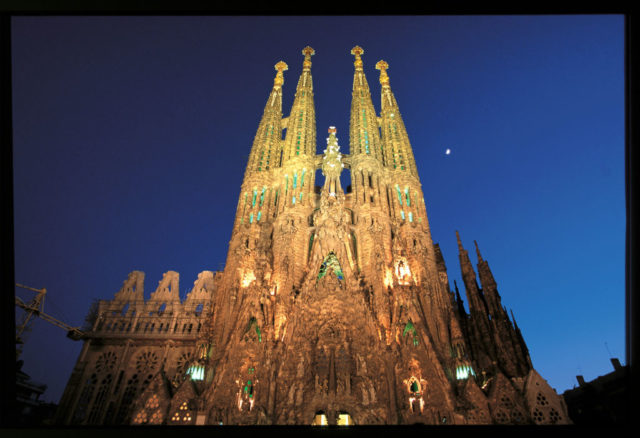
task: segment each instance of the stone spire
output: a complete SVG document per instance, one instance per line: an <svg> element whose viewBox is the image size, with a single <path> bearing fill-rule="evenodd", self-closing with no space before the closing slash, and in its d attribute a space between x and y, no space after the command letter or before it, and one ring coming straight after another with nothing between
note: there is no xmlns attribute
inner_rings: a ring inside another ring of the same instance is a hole
<svg viewBox="0 0 640 438"><path fill-rule="evenodd" d="M281 124L282 118L282 86L284 82L283 72L289 68L282 60L275 65L277 72L272 90L266 103L262 118L255 136L248 163L245 175L245 179L254 173L263 172L277 166L277 162L279 158L280 141L282 128Z"/></svg>
<svg viewBox="0 0 640 438"><path fill-rule="evenodd" d="M482 257L478 245L476 241L474 240L478 261L477 267L480 280L482 287L483 295L487 303L489 313L491 314L492 318L497 318L508 319L508 316L503 311L500 297L497 291L497 286L488 264Z"/></svg>
<svg viewBox="0 0 640 438"><path fill-rule="evenodd" d="M391 90L388 75L386 71L389 67L387 62L381 60L376 65L376 69L380 70L381 98L381 133L384 155L383 161L385 166L397 171L406 172L417 178L418 174L412 149L405 126L402 119L397 102Z"/></svg>
<svg viewBox="0 0 640 438"><path fill-rule="evenodd" d="M277 72L274 80L274 84L268 99L254 139L241 189L241 193L237 208L234 229L243 224L257 224L266 212L262 211L266 193L266 184L272 169L279 167L281 148L282 116L282 86L284 82L283 72L288 69L287 64L281 61L274 66ZM239 234L233 235L239 238Z"/></svg>
<svg viewBox="0 0 640 438"><path fill-rule="evenodd" d="M351 115L350 126L350 156L362 155L371 156L382 162L381 141L378 132L378 119L372 101L370 91L363 69L363 62L360 56L365 53L361 47L356 46L351 50L351 54L355 56L355 60L354 64L355 68L352 93Z"/></svg>
<svg viewBox="0 0 640 438"><path fill-rule="evenodd" d="M298 82L290 116L283 120L283 128L287 129L286 137L283 143L281 167L280 184L278 191L280 209L297 209L302 205L308 206L311 201L315 174L314 165L316 150L316 126L311 69L311 57L316 51L308 46L301 51L304 56L302 73Z"/></svg>
<svg viewBox="0 0 640 438"><path fill-rule="evenodd" d="M456 231L456 235L459 252L460 265L462 277L466 290L470 313L479 312L486 314L486 307L481 297L479 288L477 284L476 275L470 260L468 253L463 246L458 231Z"/></svg>
<svg viewBox="0 0 640 438"><path fill-rule="evenodd" d="M313 95L313 86L311 72L311 56L316 53L311 47L307 46L302 51L304 57L302 74L299 79L294 100L289 118L285 120L287 132L283 147L282 162L283 168L286 162L296 157L307 156L315 156L316 150L316 130L315 109Z"/></svg>
<svg viewBox="0 0 640 438"><path fill-rule="evenodd" d="M495 345L493 343L493 334L488 315L486 304L477 283L476 276L467 252L462 245L458 231L456 231L457 240L459 251L459 256L462 278L465 286L469 309L470 320L469 321L469 330L471 337L472 349L476 350L475 357L479 359L480 368L486 370L493 366L488 361L497 362ZM487 358L482 361L481 357Z"/></svg>

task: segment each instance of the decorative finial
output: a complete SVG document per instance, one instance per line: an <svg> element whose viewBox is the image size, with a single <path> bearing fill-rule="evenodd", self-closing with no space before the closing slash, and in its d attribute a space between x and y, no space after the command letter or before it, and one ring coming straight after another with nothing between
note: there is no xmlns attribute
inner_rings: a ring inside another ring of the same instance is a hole
<svg viewBox="0 0 640 438"><path fill-rule="evenodd" d="M365 52L364 51L361 47L357 46L356 46L351 50L351 54L355 56L356 59L354 63L356 69L362 69L363 65L363 63L361 59L361 55Z"/></svg>
<svg viewBox="0 0 640 438"><path fill-rule="evenodd" d="M288 66L285 62L281 61L280 61L275 65L275 69L277 70L276 78L274 80L274 86L281 86L284 82L283 73L281 72L288 70Z"/></svg>
<svg viewBox="0 0 640 438"><path fill-rule="evenodd" d="M389 78L385 70L389 68L388 64L384 60L380 60L375 66L376 69L380 70L380 78L379 80L381 85L386 86L390 85L389 84Z"/></svg>
<svg viewBox="0 0 640 438"><path fill-rule="evenodd" d="M328 130L329 133L331 134L335 134L337 133L337 129L333 126L330 126Z"/></svg>
<svg viewBox="0 0 640 438"><path fill-rule="evenodd" d="M303 69L307 70L310 69L311 65L311 56L315 55L315 50L309 46L307 46L302 50L302 54L306 57L303 63Z"/></svg>

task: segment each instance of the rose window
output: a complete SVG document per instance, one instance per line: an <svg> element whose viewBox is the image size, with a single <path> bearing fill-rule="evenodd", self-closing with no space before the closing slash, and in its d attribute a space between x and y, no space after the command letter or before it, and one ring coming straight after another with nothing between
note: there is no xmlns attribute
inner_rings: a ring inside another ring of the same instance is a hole
<svg viewBox="0 0 640 438"><path fill-rule="evenodd" d="M96 371L99 373L112 371L115 366L116 360L117 358L115 352L107 352L102 354L101 354L97 360L96 365Z"/></svg>
<svg viewBox="0 0 640 438"><path fill-rule="evenodd" d="M158 362L158 356L153 352L143 352L138 358L136 362L136 369L140 374L144 374L148 372L152 372L156 367Z"/></svg>

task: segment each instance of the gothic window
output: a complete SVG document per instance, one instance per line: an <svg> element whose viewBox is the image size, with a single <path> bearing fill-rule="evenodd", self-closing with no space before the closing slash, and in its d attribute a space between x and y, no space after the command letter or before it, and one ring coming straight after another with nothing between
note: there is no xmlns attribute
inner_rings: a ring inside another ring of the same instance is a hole
<svg viewBox="0 0 640 438"><path fill-rule="evenodd" d="M127 386L123 395L120 407L117 416L116 420L116 424L125 424L129 413L129 409L133 400L137 393L139 380L137 374L135 374L127 381Z"/></svg>
<svg viewBox="0 0 640 438"><path fill-rule="evenodd" d="M79 423L83 421L85 417L87 410L88 405L93 395L94 390L97 383L97 378L96 374L92 374L86 382L85 386L78 400L76 407L73 418L73 423Z"/></svg>
<svg viewBox="0 0 640 438"><path fill-rule="evenodd" d="M198 304L195 311L195 315L198 317L201 316L203 309L203 303L199 303L201 304Z"/></svg>
<svg viewBox="0 0 640 438"><path fill-rule="evenodd" d="M318 279L320 279L326 275L330 268L331 268L339 280L343 280L343 274L338 260L332 250L327 256L322 263L320 269L318 276Z"/></svg>
<svg viewBox="0 0 640 438"><path fill-rule="evenodd" d="M98 389L88 420L88 424L98 424L103 410L106 399L108 395L108 391L112 380L111 374L107 374L107 376L103 378Z"/></svg>
<svg viewBox="0 0 640 438"><path fill-rule="evenodd" d="M122 381L124 375L124 371L122 369L120 372L114 388L113 393L113 394L117 394L120 388L120 385Z"/></svg>

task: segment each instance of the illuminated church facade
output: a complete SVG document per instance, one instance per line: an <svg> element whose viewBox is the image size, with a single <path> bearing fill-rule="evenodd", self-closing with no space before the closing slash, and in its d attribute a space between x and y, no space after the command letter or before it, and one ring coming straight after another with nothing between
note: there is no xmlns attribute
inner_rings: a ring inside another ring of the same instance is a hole
<svg viewBox="0 0 640 438"><path fill-rule="evenodd" d="M348 154L342 154L335 128L329 127L324 152L317 155L315 115L310 46L303 50L304 59L290 114L284 118L282 107L285 62L276 63L277 72L251 150L242 185L224 272L202 271L185 300L179 300L179 273L168 271L148 300L143 300L144 274L134 270L111 301L101 301L93 324L59 405L59 424L273 425L457 424L563 424L570 423L563 400L534 369L521 332L502 304L490 269L477 247L477 275L458 235L459 257L469 310L465 310L456 284L452 290L439 246L433 243L422 188L409 139L387 74L388 64L380 60L376 65L381 86L381 112L376 114L363 66L363 50L356 46L350 51L355 56ZM339 179L345 168L350 172L351 185L344 189ZM315 181L318 168L325 178L322 187Z"/></svg>

